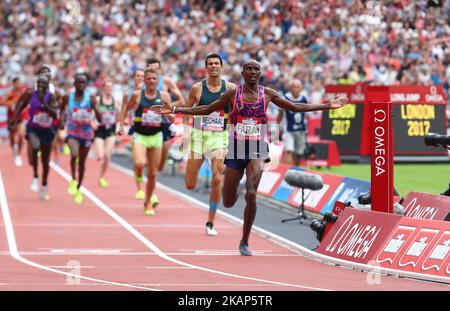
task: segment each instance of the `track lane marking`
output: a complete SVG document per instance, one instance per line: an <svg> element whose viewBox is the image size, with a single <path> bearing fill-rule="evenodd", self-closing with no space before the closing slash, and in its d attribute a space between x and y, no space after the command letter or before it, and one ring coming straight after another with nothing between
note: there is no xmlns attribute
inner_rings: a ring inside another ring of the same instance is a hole
<svg viewBox="0 0 450 311"><path fill-rule="evenodd" d="M2 213L4 225L6 233L9 252L10 256L16 260L27 265L43 270L54 273L64 275L68 277L102 283L107 285L122 286L138 289L144 290L159 291L159 289L155 289L146 287L136 286L125 283L121 283L108 281L84 276L62 271L43 265L36 263L21 256L18 249L16 241L8 204L6 196L6 191L4 185L2 173L0 170L0 205ZM76 285L82 285L81 283Z"/></svg>
<svg viewBox="0 0 450 311"><path fill-rule="evenodd" d="M299 288L311 290L326 291L330 291L330 289L315 287L279 282L257 278L254 278L236 274L224 272L191 264L175 259L163 252L154 244L144 236L120 216L110 208L90 191L86 187L82 186L80 189L87 198L88 198L96 205L120 224L146 246L161 258L173 263L207 272L208 272L225 276L265 283L275 285ZM70 183L72 178L66 171L52 161L49 166Z"/></svg>

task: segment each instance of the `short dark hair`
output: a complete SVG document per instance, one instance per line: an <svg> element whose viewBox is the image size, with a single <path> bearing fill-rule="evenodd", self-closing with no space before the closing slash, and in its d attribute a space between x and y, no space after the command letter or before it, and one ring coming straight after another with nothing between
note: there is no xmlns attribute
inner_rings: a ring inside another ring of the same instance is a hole
<svg viewBox="0 0 450 311"><path fill-rule="evenodd" d="M39 74L41 74L41 71L45 69L49 71L51 74L51 70L49 66L47 65L43 65L39 68L38 73Z"/></svg>
<svg viewBox="0 0 450 311"><path fill-rule="evenodd" d="M223 66L223 60L221 56L217 53L211 53L207 54L207 55L205 59L205 67L207 67L207 65L208 59L213 58L218 58L220 61L221 66Z"/></svg>
<svg viewBox="0 0 450 311"><path fill-rule="evenodd" d="M147 66L151 64L156 63L161 67L161 61L159 59L155 58L149 58L146 60L146 64Z"/></svg>
<svg viewBox="0 0 450 311"><path fill-rule="evenodd" d="M85 80L89 80L89 78L87 74L88 73L82 72L77 72L74 76L74 80L76 80L76 78L80 76L83 76L87 79Z"/></svg>
<svg viewBox="0 0 450 311"><path fill-rule="evenodd" d="M14 83L20 80L19 77L14 77L12 80L13 84Z"/></svg>

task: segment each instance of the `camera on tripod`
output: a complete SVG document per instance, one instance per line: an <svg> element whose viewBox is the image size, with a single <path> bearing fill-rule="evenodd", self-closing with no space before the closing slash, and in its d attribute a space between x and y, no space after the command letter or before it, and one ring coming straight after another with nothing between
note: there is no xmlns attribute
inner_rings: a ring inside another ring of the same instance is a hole
<svg viewBox="0 0 450 311"><path fill-rule="evenodd" d="M338 218L338 216L331 212L327 212L323 217L322 220L313 220L311 224L310 223L310 227L314 232L318 241L320 242L322 240L323 236L323 235L328 224L329 223L334 224Z"/></svg>
<svg viewBox="0 0 450 311"><path fill-rule="evenodd" d="M442 147L445 148L450 149L450 136L442 135L435 133L430 133L426 135L425 136L424 141L426 146Z"/></svg>

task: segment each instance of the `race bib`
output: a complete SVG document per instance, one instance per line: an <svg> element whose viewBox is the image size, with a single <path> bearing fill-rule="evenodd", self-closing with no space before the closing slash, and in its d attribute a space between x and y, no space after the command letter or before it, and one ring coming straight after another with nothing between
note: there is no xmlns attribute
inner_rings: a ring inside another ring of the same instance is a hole
<svg viewBox="0 0 450 311"><path fill-rule="evenodd" d="M91 113L91 109L89 108L80 108L74 107L72 113L72 118L73 122L81 124L86 124L90 123L92 115Z"/></svg>
<svg viewBox="0 0 450 311"><path fill-rule="evenodd" d="M201 129L205 131L213 131L220 132L224 130L225 121L224 112L225 111L217 111L205 116L201 116Z"/></svg>
<svg viewBox="0 0 450 311"><path fill-rule="evenodd" d="M235 130L236 134L236 138L242 140L260 140L262 132L261 133L262 128L261 119L259 118L244 118L240 117L237 122Z"/></svg>
<svg viewBox="0 0 450 311"><path fill-rule="evenodd" d="M106 126L110 126L115 124L116 122L116 115L115 111L109 110L105 110L107 111L103 111L102 116L102 124Z"/></svg>
<svg viewBox="0 0 450 311"><path fill-rule="evenodd" d="M144 108L143 111L141 119L142 120L141 122L142 126L146 126L159 127L161 126L162 119L161 115L156 113L152 111L148 108Z"/></svg>
<svg viewBox="0 0 450 311"><path fill-rule="evenodd" d="M43 111L40 111L33 115L33 119L32 122L37 125L43 128L51 128L52 126L53 119L47 112Z"/></svg>

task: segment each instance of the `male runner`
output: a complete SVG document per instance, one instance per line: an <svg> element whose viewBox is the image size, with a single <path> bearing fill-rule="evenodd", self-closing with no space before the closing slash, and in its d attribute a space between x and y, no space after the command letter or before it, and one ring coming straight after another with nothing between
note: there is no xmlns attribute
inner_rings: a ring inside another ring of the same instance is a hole
<svg viewBox="0 0 450 311"><path fill-rule="evenodd" d="M197 181L199 170L207 154L211 159L212 171L212 175L209 212L206 227L206 234L213 236L217 235L214 225L215 216L221 195L221 183L224 166L224 160L228 143L228 133L226 130L226 126L228 118L228 105L225 108L214 112L207 116L194 116L194 126L190 137L192 142L190 150L190 156L187 163L185 178L185 182L186 188L191 190L195 188ZM189 95L187 106L190 107L207 105L220 98L221 95L231 88L235 88L234 84L221 79L221 74L223 66L223 61L220 55L215 53L209 53L205 59L205 65L207 72L207 78L193 85ZM185 136L189 135L189 117L183 116Z"/></svg>
<svg viewBox="0 0 450 311"><path fill-rule="evenodd" d="M161 157L162 139L162 120L161 116L151 111L152 106L164 103L168 107L170 103L170 95L166 92L157 90L157 86L159 78L159 71L152 68L146 68L144 78L146 86L145 90L135 91L128 102L121 117L118 134L122 136L123 132L124 118L130 109L135 110L133 140L134 138L134 163L141 172L146 164L148 169L146 191L144 203L144 214L151 216L156 214L154 208L157 205L151 201L155 187L157 172Z"/></svg>
<svg viewBox="0 0 450 311"><path fill-rule="evenodd" d="M131 125L129 130L128 135L133 135L133 124L134 112L131 108L128 113L128 115L125 111L127 104L131 97L134 91L141 90L143 86L144 76L144 69L137 69L134 74L133 83L133 87L128 90L128 92L123 95L121 111L119 118L120 120L124 119L124 124ZM140 171L133 162L133 168L137 189L138 189L135 195L135 198L141 200L145 199L145 193L142 189L142 185L143 179L142 168ZM134 141L132 141L132 149L134 154Z"/></svg>
<svg viewBox="0 0 450 311"><path fill-rule="evenodd" d="M31 157L31 163L33 167L33 180L31 190L37 192L36 185L38 182L38 151L40 151L43 170L41 191L39 196L41 200L49 200L48 189L48 183L49 165L52 141L55 135L56 129L54 126L54 121L57 117L58 108L55 95L49 91L49 80L47 76L41 74L37 81L37 90L28 90L25 95L21 97L16 110L10 122L10 128L13 132L18 124L18 119L26 107L30 104L26 137L32 150Z"/></svg>
<svg viewBox="0 0 450 311"><path fill-rule="evenodd" d="M223 205L228 208L233 207L238 198L238 189L240 181L246 171L246 192L245 197L246 203L242 238L239 247L241 255L248 256L253 255L248 246L249 237L256 213L256 196L263 169L264 162L270 161L268 154L268 144L265 140L267 121L266 111L268 103L272 102L279 107L284 109L298 112L340 108L347 103L347 98L340 96L336 97L326 104L297 105L285 99L272 89L259 85L261 70L260 64L255 60L249 60L243 65L241 74L244 80L244 84L225 92L219 99L208 105L193 107L171 107L166 104L151 108L155 112L165 114L175 113L199 115L206 115L229 106L229 122L231 126L229 150L225 162L226 166L223 190Z"/></svg>
<svg viewBox="0 0 450 311"><path fill-rule="evenodd" d="M75 91L63 97L61 108L61 120L66 120L67 131L67 135L66 139L70 149L71 158L70 162L72 179L69 186L68 191L69 195L74 195L74 200L76 204L82 204L83 200L83 195L80 189L81 187L85 172L85 163L91 146L94 140L94 132L92 110L100 123L101 121L101 113L98 108L95 96L90 95L86 90L88 83L88 78L86 74L82 73L76 73L74 79ZM76 177L76 168L78 162L78 181ZM62 122L60 127L64 126ZM67 113L67 119L65 118Z"/></svg>
<svg viewBox="0 0 450 311"><path fill-rule="evenodd" d="M183 106L185 105L185 101L179 89L174 81L168 77L164 77L161 73L161 63L159 59L155 58L148 58L147 61L147 68L153 68L159 71L160 77L157 85L158 90L168 92L173 100L172 105ZM158 168L159 171L163 171L165 166L171 144L171 138L173 138L173 134L171 129L174 120L174 116L163 116L162 130L163 136L163 145L162 150L161 161Z"/></svg>
<svg viewBox="0 0 450 311"><path fill-rule="evenodd" d="M16 166L23 166L23 161L21 157L21 152L26 131L26 124L28 120L28 111L24 110L18 117L18 126L9 129L9 135L10 145L13 151L14 161ZM9 122L14 117L15 111L19 108L17 104L19 100L26 91L26 87L22 83L19 78L15 78L12 80L13 86L12 90L5 96L3 103L8 109L7 115Z"/></svg>

